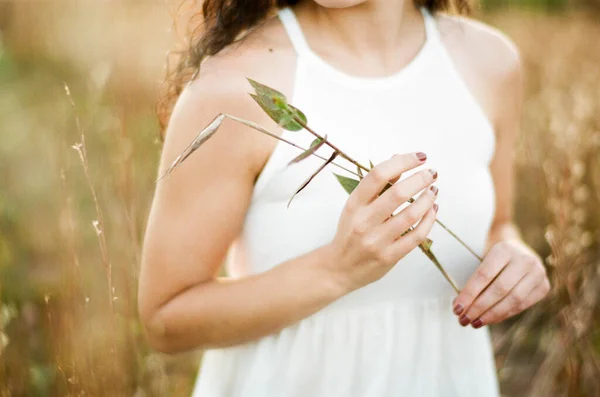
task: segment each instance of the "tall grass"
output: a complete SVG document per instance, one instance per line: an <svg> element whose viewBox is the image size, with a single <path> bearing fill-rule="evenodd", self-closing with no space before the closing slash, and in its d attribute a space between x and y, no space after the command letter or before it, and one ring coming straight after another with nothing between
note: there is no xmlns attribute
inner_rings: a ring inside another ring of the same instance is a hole
<svg viewBox="0 0 600 397"><path fill-rule="evenodd" d="M0 128L2 139L0 147L0 167L2 178L0 193L0 263L3 327L6 344L0 361L0 396L159 396L188 394L198 360L195 354L168 357L149 351L142 336L136 313L136 289L142 231L153 188L160 146L156 140L157 133L152 100L142 102L137 87L122 87L122 81L82 73L68 64L60 64L38 52L19 59L9 46L4 51L0 65ZM71 89L71 95L65 94L64 81Z"/></svg>
<svg viewBox="0 0 600 397"><path fill-rule="evenodd" d="M83 5L39 3L18 6L11 23L6 25L0 67L0 396L188 396L200 358L197 352L170 357L150 351L144 340L136 313L136 288L141 238L156 176L155 172L160 148L153 108L166 42L162 38L170 16L154 4ZM584 14L546 16L504 13L488 17L517 41L525 58L528 80L522 140L519 146L517 219L527 241L546 257L553 283L551 297L531 310L493 329L503 393L507 396L600 396L598 357L600 349L599 299L600 277L600 82L600 48L592 38L600 36L600 24ZM137 38L132 48L124 47L123 35ZM70 96L65 94L65 81L70 89ZM34 24L41 30L28 32ZM97 24L105 26L100 36ZM125 22L137 20L135 27Z"/></svg>
<svg viewBox="0 0 600 397"><path fill-rule="evenodd" d="M598 291L600 286L600 165L600 46L591 38L600 35L600 21L592 16L582 14L568 18L556 16L552 17L505 15L498 20L519 44L527 66L528 92L524 114L524 131L518 155L519 179L517 207L517 218L525 236L546 258L553 286L549 299L513 321L513 327L500 326L495 329L497 338L497 354L503 383L511 395L552 396L600 396L600 301Z"/></svg>

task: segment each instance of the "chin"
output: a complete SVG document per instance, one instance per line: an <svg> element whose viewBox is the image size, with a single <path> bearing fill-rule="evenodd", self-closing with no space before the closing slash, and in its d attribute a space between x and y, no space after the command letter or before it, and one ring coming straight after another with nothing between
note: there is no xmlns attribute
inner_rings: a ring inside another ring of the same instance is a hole
<svg viewBox="0 0 600 397"><path fill-rule="evenodd" d="M368 0L314 0L317 4L323 7L330 8L346 8L358 5L366 2Z"/></svg>

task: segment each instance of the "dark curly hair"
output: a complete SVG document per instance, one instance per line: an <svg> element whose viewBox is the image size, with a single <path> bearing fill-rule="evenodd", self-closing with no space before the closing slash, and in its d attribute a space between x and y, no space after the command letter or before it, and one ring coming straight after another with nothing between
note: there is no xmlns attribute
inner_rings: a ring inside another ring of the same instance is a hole
<svg viewBox="0 0 600 397"><path fill-rule="evenodd" d="M263 22L275 9L298 3L302 0L204 0L202 4L202 14L195 16L202 18L202 24L193 29L189 35L187 49L176 54L178 58L175 68L167 65L167 73L160 98L157 107L157 113L161 128L161 139L174 105L185 85L197 76L201 63L205 57L217 54L221 50L233 42L243 33ZM414 0L418 6L424 6L432 12L453 10L460 13L468 13L469 9L468 0Z"/></svg>

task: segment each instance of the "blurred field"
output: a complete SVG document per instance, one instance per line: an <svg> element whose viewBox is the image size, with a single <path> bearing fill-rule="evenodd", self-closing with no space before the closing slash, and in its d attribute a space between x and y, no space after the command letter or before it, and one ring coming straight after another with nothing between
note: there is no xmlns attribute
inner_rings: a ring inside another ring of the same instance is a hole
<svg viewBox="0 0 600 397"><path fill-rule="evenodd" d="M170 357L148 350L136 317L136 281L141 238L152 193L160 147L153 110L166 52L175 36L169 30L173 6L159 0L142 2L0 2L0 318L0 396L188 396L200 358L199 352ZM527 92L523 136L517 157L519 164L517 219L527 241L545 257L553 279L553 296L524 314L493 329L499 372L505 396L600 396L600 210L600 16L587 12L567 10L549 13L507 10L482 16L506 32L520 45L527 68ZM90 171L87 178L79 153ZM65 94L64 83L69 85L71 97Z"/></svg>

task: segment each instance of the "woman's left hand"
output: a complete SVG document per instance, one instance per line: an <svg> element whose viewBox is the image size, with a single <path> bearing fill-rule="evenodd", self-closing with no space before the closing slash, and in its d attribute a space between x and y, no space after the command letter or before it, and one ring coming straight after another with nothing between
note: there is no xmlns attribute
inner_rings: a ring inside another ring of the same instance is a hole
<svg viewBox="0 0 600 397"><path fill-rule="evenodd" d="M539 256L519 240L506 240L495 244L490 250L462 290L453 302L454 313L458 316L460 324L465 326L471 323L474 328L479 328L484 325L500 322L521 312L544 298L550 289L550 285L545 268Z"/></svg>

